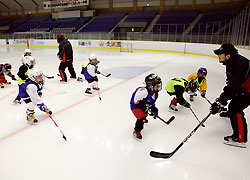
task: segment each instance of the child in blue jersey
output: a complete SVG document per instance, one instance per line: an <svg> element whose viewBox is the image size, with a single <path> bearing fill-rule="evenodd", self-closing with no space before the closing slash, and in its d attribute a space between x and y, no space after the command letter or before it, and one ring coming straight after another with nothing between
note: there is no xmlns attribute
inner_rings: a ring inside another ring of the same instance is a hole
<svg viewBox="0 0 250 180"><path fill-rule="evenodd" d="M137 119L134 130L133 134L136 139L142 139L141 130L143 129L144 123L147 123L148 121L146 118L148 114L148 111L152 111L150 115L153 115L155 119L158 115L158 109L155 105L155 103L158 97L158 93L162 88L162 82L160 77L153 73L145 77L145 79L146 87L138 87L132 95L131 101L130 102L130 106L132 111L134 115Z"/></svg>
<svg viewBox="0 0 250 180"><path fill-rule="evenodd" d="M97 74L100 74L99 70L98 72L98 68L97 64L101 62L97 59L96 55L92 54L91 54L89 58L89 62L87 66L84 69L84 74L86 81L87 79L88 85L88 86L85 92L87 94L92 94L91 89L99 91L97 90L99 90L98 83L98 79Z"/></svg>
<svg viewBox="0 0 250 180"><path fill-rule="evenodd" d="M24 101L27 105L27 110L26 112L27 116L27 120L29 124L37 124L38 122L34 115L35 111L34 112L35 106L38 106L40 110L48 113L51 115L52 113L43 102L41 98L44 81L44 77L43 72L35 68L28 70L28 78L25 82L20 85L19 91L19 95Z"/></svg>

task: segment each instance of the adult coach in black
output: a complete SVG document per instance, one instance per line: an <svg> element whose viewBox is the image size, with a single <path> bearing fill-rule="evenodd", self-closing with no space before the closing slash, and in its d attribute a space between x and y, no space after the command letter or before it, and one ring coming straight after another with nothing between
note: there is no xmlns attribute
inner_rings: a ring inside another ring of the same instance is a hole
<svg viewBox="0 0 250 180"><path fill-rule="evenodd" d="M70 42L66 39L65 38L64 34L60 33L57 36L57 41L59 44L58 49L59 47L59 51L57 54L58 58L62 61L61 62L59 66L59 72L62 79L59 81L63 82L67 82L67 77L65 71L65 70L67 66L70 74L71 74L70 78L76 78L76 74L74 69L73 66L73 50Z"/></svg>
<svg viewBox="0 0 250 180"><path fill-rule="evenodd" d="M243 110L247 108L250 104L250 61L246 58L239 54L237 49L231 44L223 44L220 48L213 51L217 56L218 54L219 62L226 66L226 85L223 89L223 91L213 104L212 103L211 110L214 115L222 110L223 106L227 105L227 101L231 100L228 107L228 113L233 131L233 135L224 137L224 144L246 148L247 136L248 130L245 116Z"/></svg>

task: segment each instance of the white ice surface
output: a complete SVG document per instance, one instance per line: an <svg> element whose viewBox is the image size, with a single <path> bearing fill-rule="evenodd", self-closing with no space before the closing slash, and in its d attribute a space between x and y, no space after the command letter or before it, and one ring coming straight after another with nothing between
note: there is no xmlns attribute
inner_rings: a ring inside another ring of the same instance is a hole
<svg viewBox="0 0 250 180"><path fill-rule="evenodd" d="M149 66L151 69L129 79L99 76L99 83L102 101L100 101L97 94L93 96L86 96L84 92L87 86L87 82L79 82L70 79L67 84L60 84L59 77L57 77L59 62L56 56L57 49L41 48L30 48L37 62L36 66L43 70L45 75L56 77L52 79L46 79L46 87L43 91L43 100L53 113L53 117L69 141L64 141L60 132L48 116L37 108L36 116L40 121L38 125L27 125L26 120L26 106L23 102L21 106L13 106L12 102L16 97L18 90L17 83L8 78L13 83L0 90L0 180L92 180L160 180L164 179L193 180L250 180L250 148L242 149L224 145L223 137L232 133L229 119L213 115L205 122L206 128L200 127L192 137L169 159L155 159L148 156L151 150L166 152L172 152L190 132L199 124L189 109L178 106L179 110L176 114L168 111L168 106L172 98L168 95L163 87L156 104L159 109L159 116L167 120L174 114L177 118L168 126L159 120L149 117L149 123L144 126L142 143L137 141L132 137L135 119L130 109L129 102L132 94L137 87L142 86L145 76L152 72L156 73L162 78L163 86L173 77L185 77L197 71L199 67L206 67L208 71L207 81L208 85L207 98L212 102L221 93L225 83L225 67L218 63L217 59L199 56L161 53L138 52L130 53L122 53L115 51L95 51L74 49L74 66L78 76L80 76L82 62L87 59L88 55L93 52L97 55L100 60L99 69L107 74L111 68L131 66ZM16 74L20 65L20 58L25 48L0 47L1 56L0 63L10 62L13 67L13 74ZM191 104L194 111L200 120L209 113L209 103L198 95ZM248 121L250 118L249 108L245 110Z"/></svg>

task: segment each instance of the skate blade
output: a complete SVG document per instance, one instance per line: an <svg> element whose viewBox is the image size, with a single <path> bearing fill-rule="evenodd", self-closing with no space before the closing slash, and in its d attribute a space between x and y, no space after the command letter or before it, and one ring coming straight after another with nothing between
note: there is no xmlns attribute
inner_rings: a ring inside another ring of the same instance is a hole
<svg viewBox="0 0 250 180"><path fill-rule="evenodd" d="M246 143L242 143L232 142L224 142L226 141L222 142L227 145L241 148L246 148Z"/></svg>

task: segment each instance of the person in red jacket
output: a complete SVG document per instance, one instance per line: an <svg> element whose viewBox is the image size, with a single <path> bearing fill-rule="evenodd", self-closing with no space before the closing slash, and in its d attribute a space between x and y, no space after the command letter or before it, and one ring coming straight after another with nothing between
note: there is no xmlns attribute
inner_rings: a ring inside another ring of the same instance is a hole
<svg viewBox="0 0 250 180"><path fill-rule="evenodd" d="M210 108L213 114L218 113L223 110L223 107L227 105L227 101L231 100L228 106L228 113L233 131L232 135L224 137L224 144L245 148L246 147L247 137L248 130L245 116L243 111L250 105L250 61L246 58L239 54L237 49L231 44L222 44L220 48L213 51L217 56L218 54L219 62L226 66L226 85L223 89L223 91L220 95L215 101Z"/></svg>
<svg viewBox="0 0 250 180"><path fill-rule="evenodd" d="M59 81L63 82L67 82L67 77L65 71L65 70L67 67L71 76L69 77L72 78L76 79L76 75L75 71L73 67L73 50L70 42L65 38L64 34L60 33L57 36L57 41L59 44L58 49L59 47L59 51L57 54L58 58L62 61L61 62L59 66L59 72L62 79Z"/></svg>

